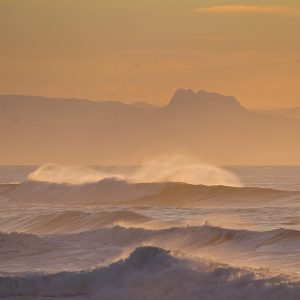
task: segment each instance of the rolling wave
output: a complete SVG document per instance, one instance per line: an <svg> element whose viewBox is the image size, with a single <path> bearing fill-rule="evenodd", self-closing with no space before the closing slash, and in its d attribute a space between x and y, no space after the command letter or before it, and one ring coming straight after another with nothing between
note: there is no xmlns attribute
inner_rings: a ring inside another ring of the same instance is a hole
<svg viewBox="0 0 300 300"><path fill-rule="evenodd" d="M189 207L205 207L209 208L216 207L259 207L283 205L300 205L300 192L284 191L270 189L250 187L239 187L217 186L191 185L180 183L166 183L159 194L151 195L145 197L141 199L129 201L130 204L158 205L158 204L170 206Z"/></svg>
<svg viewBox="0 0 300 300"><path fill-rule="evenodd" d="M36 235L32 234L18 233L15 232L11 233L6 233L0 232L0 247L1 259L7 259L19 256L20 255L31 255L38 254L44 252L50 251L53 247L52 243L41 238Z"/></svg>
<svg viewBox="0 0 300 300"><path fill-rule="evenodd" d="M136 205L158 205L188 207L253 207L291 205L300 205L300 192L286 191L282 191L270 189L245 187L212 186L194 185L183 183L131 183L114 178L107 178L98 182L76 185L30 181L26 181L19 185L9 188L3 188L3 193L13 201L24 202L33 202L53 204L78 204L82 205L99 204L112 204L112 203Z"/></svg>
<svg viewBox="0 0 300 300"><path fill-rule="evenodd" d="M27 232L38 234L71 233L95 230L96 229L101 227L118 225L129 226L147 223L147 222L151 221L151 218L135 212L123 210L113 211L89 212L69 210L64 210L62 211L57 211L46 213L40 213L35 215L17 216L12 219L11 218L1 222L1 228L5 228L5 231L12 232L10 231Z"/></svg>
<svg viewBox="0 0 300 300"><path fill-rule="evenodd" d="M118 226L113 228L102 228L92 232L85 232L76 235L76 239L84 243L89 243L97 241L98 243L129 249L142 245L161 247L168 249L182 251L191 255L204 256L209 257L215 260L237 265L242 266L254 266L261 267L276 268L290 272L299 272L300 266L300 231L285 229L278 229L270 231L258 231L236 230L210 226L185 227L174 227L166 229L153 230L138 228L126 228ZM65 236L66 239L74 239L74 235Z"/></svg>
<svg viewBox="0 0 300 300"><path fill-rule="evenodd" d="M35 299L42 297L55 297L61 299L108 299L189 299L197 299L216 300L227 299L238 300L242 299L257 300L268 299L279 300L283 299L292 300L300 299L300 283L294 282L289 282L288 278L282 277L272 277L250 271L246 269L236 268L196 259L179 257L175 254L160 248L147 246L137 248L126 258L108 266L92 270L77 272L64 272L51 275L35 274L18 277L0 277L0 295L3 299L16 296L20 298Z"/></svg>
<svg viewBox="0 0 300 300"><path fill-rule="evenodd" d="M8 183L6 184L0 184L0 199L8 200L7 199L9 194L19 186L19 184L12 183Z"/></svg>
<svg viewBox="0 0 300 300"><path fill-rule="evenodd" d="M107 178L95 183L88 183L77 185L30 181L26 181L22 183L13 191L8 196L14 201L48 203L61 204L65 203L66 204L107 204L137 199L142 198L148 195L153 195L157 193L161 190L161 184L150 184L146 183L136 184L131 184L125 181L114 178Z"/></svg>
<svg viewBox="0 0 300 300"><path fill-rule="evenodd" d="M101 228L94 231L80 233L76 235L76 238L86 241L90 239L94 240L96 239L104 243L124 246L143 242L163 245L166 247L187 249L187 247L193 248L222 246L222 244L229 244L237 248L255 249L269 245L275 246L277 245L297 249L295 243L300 246L300 231L289 229L277 229L269 231L260 231L238 230L212 226L208 225L203 226L185 227L174 227L156 230L140 228L127 228L119 226L108 228Z"/></svg>
<svg viewBox="0 0 300 300"><path fill-rule="evenodd" d="M152 243L156 245L160 244L166 247L188 249L186 248L216 247L224 245L231 245L237 248L256 249L267 246L283 246L287 248L295 248L300 247L300 231L296 230L280 228L268 231L256 231L233 229L212 226L208 225L188 227L173 227L165 229L148 229L136 227L123 227L118 225L113 227L102 227L94 230L47 236L40 236L36 234L20 233L13 232L9 233L0 232L1 247L11 247L11 245L31 245L30 249L40 245L45 237L47 241L55 240L57 241L71 239L79 242L86 243L93 240L106 244L121 246L128 246L140 243ZM120 212L120 215L124 214L131 219L137 217L137 218L144 217L125 212Z"/></svg>
<svg viewBox="0 0 300 300"><path fill-rule="evenodd" d="M238 266L242 266L277 269L281 272L296 273L300 276L299 270L300 266L300 231L285 229L280 229L269 231L258 231L236 230L205 225L194 227L174 227L166 229L153 230L140 228L128 228L119 226L113 227L105 227L91 231L68 234L34 235L33 234L1 233L0 238L1 245L0 250L0 266L2 272L14 273L19 271L28 272L39 270L46 270L53 272L72 270L80 270L92 267L99 264L105 265L124 255L136 247L145 246L161 247L168 250L177 251L196 257L204 257ZM51 265L46 264L49 259ZM7 258L11 258L9 264Z"/></svg>

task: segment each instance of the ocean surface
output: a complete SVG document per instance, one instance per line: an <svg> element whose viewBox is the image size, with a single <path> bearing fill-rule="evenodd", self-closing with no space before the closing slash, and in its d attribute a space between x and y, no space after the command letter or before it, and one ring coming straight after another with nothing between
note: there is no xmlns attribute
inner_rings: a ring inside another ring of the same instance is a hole
<svg viewBox="0 0 300 300"><path fill-rule="evenodd" d="M260 166L216 167L204 165L162 165L153 164L146 167L68 167L53 165L24 167L12 166L0 166L0 299L183 299L256 299L300 300L300 167Z"/></svg>

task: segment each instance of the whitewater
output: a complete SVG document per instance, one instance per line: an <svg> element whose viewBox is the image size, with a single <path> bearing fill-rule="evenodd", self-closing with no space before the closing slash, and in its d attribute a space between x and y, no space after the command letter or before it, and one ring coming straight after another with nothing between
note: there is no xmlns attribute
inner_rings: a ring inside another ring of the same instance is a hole
<svg viewBox="0 0 300 300"><path fill-rule="evenodd" d="M92 167L49 165L37 167L0 167L0 299L174 299L207 299L211 300L228 299L300 299L300 167L220 167L175 161L153 161L142 167Z"/></svg>

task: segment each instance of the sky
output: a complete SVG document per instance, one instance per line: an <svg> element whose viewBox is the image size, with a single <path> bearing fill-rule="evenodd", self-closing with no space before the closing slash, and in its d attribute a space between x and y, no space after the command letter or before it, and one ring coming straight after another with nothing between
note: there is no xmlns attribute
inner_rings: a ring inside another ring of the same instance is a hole
<svg viewBox="0 0 300 300"><path fill-rule="evenodd" d="M72 97L96 100L118 100L128 103L143 101L164 106L177 88L192 88L196 90L207 90L236 96L244 106L252 108L262 108L300 106L300 0L228 1L204 0L23 0L0 0L0 94L42 95L52 97Z"/></svg>

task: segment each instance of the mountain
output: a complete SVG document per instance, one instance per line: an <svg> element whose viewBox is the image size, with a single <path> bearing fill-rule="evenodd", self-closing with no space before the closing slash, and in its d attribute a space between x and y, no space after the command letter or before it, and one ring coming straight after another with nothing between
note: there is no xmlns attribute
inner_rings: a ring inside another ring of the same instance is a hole
<svg viewBox="0 0 300 300"><path fill-rule="evenodd" d="M189 89L185 90L186 89L178 89L175 93L168 105L168 109L191 110L197 109L205 110L209 109L216 110L224 109L229 110L239 110L243 109L240 104L235 97L230 96L226 96L216 93L209 93L205 91L199 91L195 93L193 90Z"/></svg>
<svg viewBox="0 0 300 300"><path fill-rule="evenodd" d="M70 164L134 164L144 159L157 157L162 154L188 153L205 161L217 164L300 164L299 152L300 148L300 120L250 111L244 107L233 97L203 91L195 92L191 90L178 89L167 106L161 107L142 105L127 105L120 102L105 101L99 102L77 99L55 99L33 96L0 96L0 133L1 137L0 164L40 164L48 162Z"/></svg>

